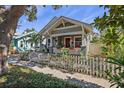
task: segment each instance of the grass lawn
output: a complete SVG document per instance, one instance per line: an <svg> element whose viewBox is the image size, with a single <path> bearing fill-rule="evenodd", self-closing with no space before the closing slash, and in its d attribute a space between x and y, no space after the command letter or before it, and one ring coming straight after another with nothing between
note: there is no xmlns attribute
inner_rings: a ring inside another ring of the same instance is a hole
<svg viewBox="0 0 124 93"><path fill-rule="evenodd" d="M55 77L53 77L50 75L37 72L25 67L15 66L9 66L9 70L8 74L1 76L0 77L0 87L19 88L73 88L80 87L75 85L69 83L66 81L59 79Z"/></svg>

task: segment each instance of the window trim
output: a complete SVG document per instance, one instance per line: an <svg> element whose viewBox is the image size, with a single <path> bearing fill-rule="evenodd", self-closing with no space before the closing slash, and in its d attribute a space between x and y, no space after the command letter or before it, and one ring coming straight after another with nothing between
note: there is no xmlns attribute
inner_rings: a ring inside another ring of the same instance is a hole
<svg viewBox="0 0 124 93"><path fill-rule="evenodd" d="M64 37L64 46L66 49L65 45L66 47L66 39L69 38L70 38L70 44L71 42L71 38L73 37L69 36L65 36L67 37Z"/></svg>
<svg viewBox="0 0 124 93"><path fill-rule="evenodd" d="M82 44L82 36L74 36L74 48L76 48L75 44L76 38L81 38L81 46Z"/></svg>

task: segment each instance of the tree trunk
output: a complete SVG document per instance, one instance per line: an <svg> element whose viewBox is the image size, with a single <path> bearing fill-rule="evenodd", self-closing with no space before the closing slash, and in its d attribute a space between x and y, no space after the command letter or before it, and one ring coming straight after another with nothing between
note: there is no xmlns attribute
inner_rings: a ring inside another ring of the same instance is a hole
<svg viewBox="0 0 124 93"><path fill-rule="evenodd" d="M21 6L17 5L19 6L11 6L10 10L9 11L5 21L3 21L0 25L0 47L1 51L0 56L0 74L2 74L6 72L7 72L7 67L8 69L7 61L8 51L10 50L8 50L13 36L16 30L18 21L21 16L23 15L25 10L27 6Z"/></svg>

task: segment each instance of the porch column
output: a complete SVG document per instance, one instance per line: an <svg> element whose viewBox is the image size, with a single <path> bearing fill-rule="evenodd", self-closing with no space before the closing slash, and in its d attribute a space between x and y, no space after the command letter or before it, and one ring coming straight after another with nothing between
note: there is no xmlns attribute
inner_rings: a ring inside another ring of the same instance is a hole
<svg viewBox="0 0 124 93"><path fill-rule="evenodd" d="M85 38L84 35L85 35L83 25L82 27L82 46L84 46L84 42L85 44L84 39Z"/></svg>
<svg viewBox="0 0 124 93"><path fill-rule="evenodd" d="M54 46L53 45L53 41L51 36L50 38L50 47Z"/></svg>
<svg viewBox="0 0 124 93"><path fill-rule="evenodd" d="M53 53L53 43L52 45L53 41L51 35L50 38L50 44L49 49L49 53Z"/></svg>
<svg viewBox="0 0 124 93"><path fill-rule="evenodd" d="M88 56L88 45L85 43L87 42L85 37L85 33L83 25L82 28L82 46L86 46L86 50L85 55L86 59Z"/></svg>

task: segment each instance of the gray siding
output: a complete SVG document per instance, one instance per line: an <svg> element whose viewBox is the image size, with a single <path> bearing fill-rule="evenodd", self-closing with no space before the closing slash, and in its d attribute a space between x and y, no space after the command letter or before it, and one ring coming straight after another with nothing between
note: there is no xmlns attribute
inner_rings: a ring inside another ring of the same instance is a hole
<svg viewBox="0 0 124 93"><path fill-rule="evenodd" d="M82 31L82 28L80 27L74 27L72 28L63 29L57 30L52 32L52 34L56 34L65 33L71 32Z"/></svg>

